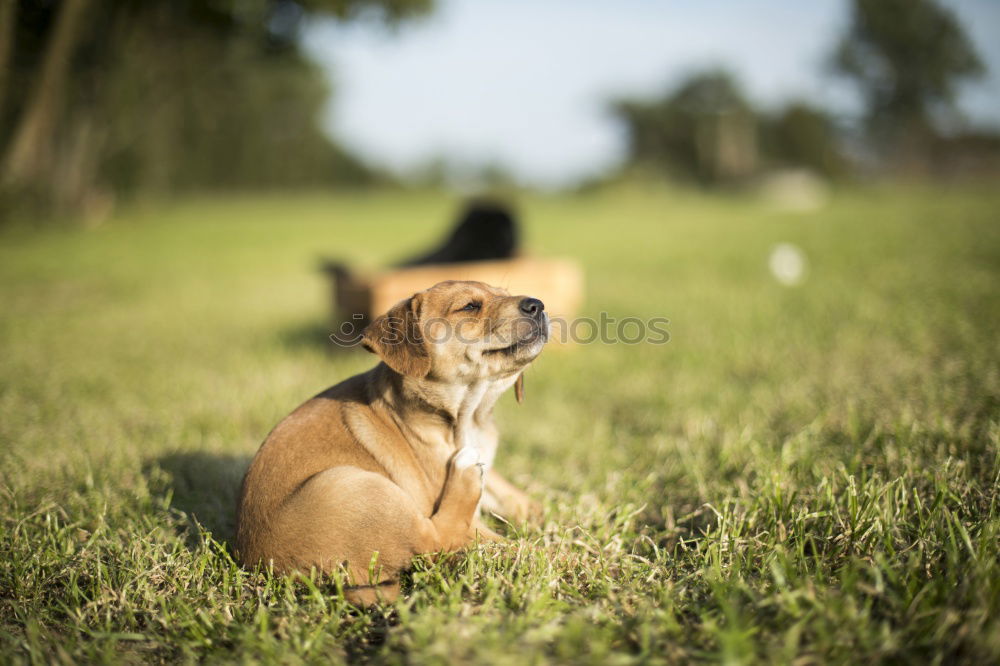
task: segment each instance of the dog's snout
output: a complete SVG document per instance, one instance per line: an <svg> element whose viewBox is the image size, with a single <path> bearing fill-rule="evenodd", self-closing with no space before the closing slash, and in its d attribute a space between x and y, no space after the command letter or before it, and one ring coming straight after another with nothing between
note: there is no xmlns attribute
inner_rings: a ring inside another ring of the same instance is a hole
<svg viewBox="0 0 1000 666"><path fill-rule="evenodd" d="M524 298L519 305L521 312L527 316L536 317L540 316L544 309L544 305L542 301L536 298Z"/></svg>

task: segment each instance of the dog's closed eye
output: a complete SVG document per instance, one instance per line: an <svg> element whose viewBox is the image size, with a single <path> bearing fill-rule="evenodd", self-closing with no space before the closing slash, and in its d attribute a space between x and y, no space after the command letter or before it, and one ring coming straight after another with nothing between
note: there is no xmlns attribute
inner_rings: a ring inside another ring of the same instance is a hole
<svg viewBox="0 0 1000 666"><path fill-rule="evenodd" d="M478 311L482 306L481 302L477 301L471 301L457 311Z"/></svg>

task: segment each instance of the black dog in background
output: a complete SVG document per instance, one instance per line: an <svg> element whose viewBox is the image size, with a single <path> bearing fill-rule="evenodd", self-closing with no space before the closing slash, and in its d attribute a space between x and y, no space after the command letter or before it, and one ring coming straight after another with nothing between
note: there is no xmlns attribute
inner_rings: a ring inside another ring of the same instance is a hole
<svg viewBox="0 0 1000 666"><path fill-rule="evenodd" d="M505 259L515 256L519 242L519 228L510 208L501 203L484 199L470 201L466 206L461 217L448 238L436 248L395 265L402 267L409 267L428 264L438 264Z"/></svg>
<svg viewBox="0 0 1000 666"><path fill-rule="evenodd" d="M467 202L448 236L434 248L394 264L394 268L407 268L427 265L511 259L519 254L520 230L514 213L510 207L496 200L477 198ZM364 297L363 279L359 281L346 264L340 261L327 259L321 262L321 270L328 276L335 320L349 321L352 326L358 326L374 314L365 311L370 305Z"/></svg>
<svg viewBox="0 0 1000 666"><path fill-rule="evenodd" d="M500 202L486 199L474 199L467 203L457 223L448 237L435 248L422 254L395 264L396 267L411 267L423 265L506 259L514 257L518 251L520 239L519 226L511 208ZM350 269L342 262L328 259L322 262L321 268L333 281L335 292L337 282L350 278Z"/></svg>

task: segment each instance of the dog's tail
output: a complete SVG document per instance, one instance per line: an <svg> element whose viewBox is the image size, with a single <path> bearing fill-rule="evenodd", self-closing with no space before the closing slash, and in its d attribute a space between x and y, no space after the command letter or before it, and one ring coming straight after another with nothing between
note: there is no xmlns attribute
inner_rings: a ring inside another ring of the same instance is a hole
<svg viewBox="0 0 1000 666"><path fill-rule="evenodd" d="M319 261L319 270L333 278L338 279L344 279L350 276L351 272L346 263L339 260L328 258L321 258Z"/></svg>

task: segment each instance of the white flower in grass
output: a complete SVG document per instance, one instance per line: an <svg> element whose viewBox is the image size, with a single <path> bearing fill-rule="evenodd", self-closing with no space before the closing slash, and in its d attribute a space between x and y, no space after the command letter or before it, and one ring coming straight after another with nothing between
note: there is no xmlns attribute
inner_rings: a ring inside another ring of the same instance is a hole
<svg viewBox="0 0 1000 666"><path fill-rule="evenodd" d="M804 280L807 268L807 260L803 251L795 245L790 243L779 243L772 249L769 259L769 267L772 274L779 283L786 286L794 286L799 284Z"/></svg>

